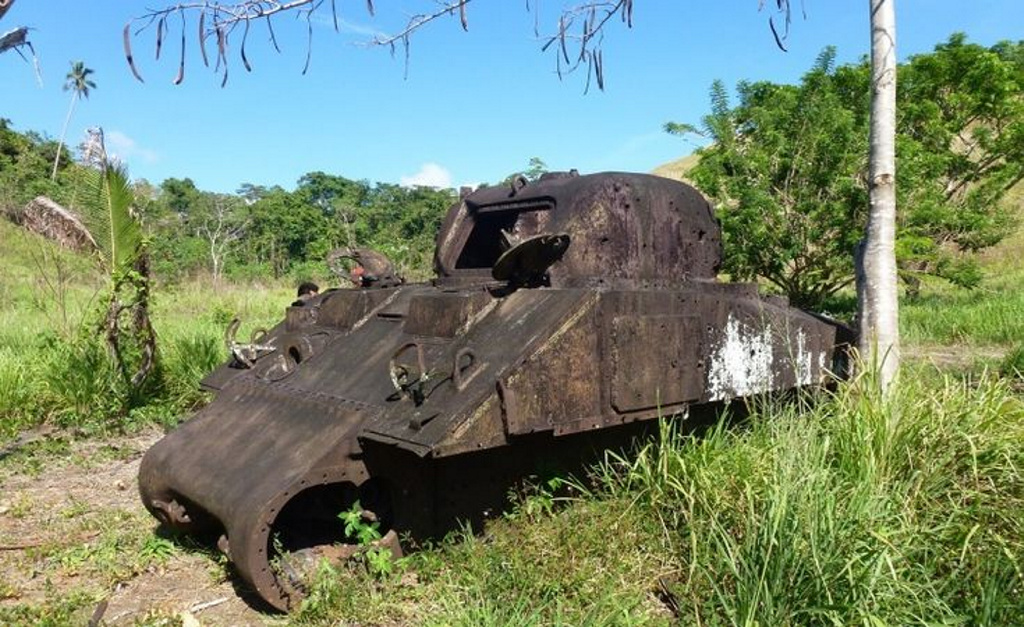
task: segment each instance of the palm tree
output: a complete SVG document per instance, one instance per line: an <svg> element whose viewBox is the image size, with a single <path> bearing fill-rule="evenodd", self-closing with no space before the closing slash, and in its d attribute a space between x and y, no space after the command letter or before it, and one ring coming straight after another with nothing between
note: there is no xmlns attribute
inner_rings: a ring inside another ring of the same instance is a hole
<svg viewBox="0 0 1024 627"><path fill-rule="evenodd" d="M90 89L96 89L96 84L89 77L93 70L84 66L82 61L71 62L71 69L68 73L63 87L64 91L72 91L72 96L68 113L65 120L54 163L51 180L55 180L61 152L67 130L75 105L80 97L88 98Z"/></svg>

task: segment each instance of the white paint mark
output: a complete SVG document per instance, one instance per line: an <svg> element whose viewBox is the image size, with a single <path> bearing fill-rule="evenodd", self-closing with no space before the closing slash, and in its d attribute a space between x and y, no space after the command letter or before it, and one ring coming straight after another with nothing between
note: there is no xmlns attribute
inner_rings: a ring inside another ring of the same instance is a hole
<svg viewBox="0 0 1024 627"><path fill-rule="evenodd" d="M806 336L803 329L798 329L796 335L797 345L795 370L797 385L809 385L813 382L812 375L813 354L807 351L807 343Z"/></svg>
<svg viewBox="0 0 1024 627"><path fill-rule="evenodd" d="M721 343L712 352L708 374L708 390L711 401L754 394L772 389L773 383L771 327L767 324L760 332L736 320L730 312Z"/></svg>

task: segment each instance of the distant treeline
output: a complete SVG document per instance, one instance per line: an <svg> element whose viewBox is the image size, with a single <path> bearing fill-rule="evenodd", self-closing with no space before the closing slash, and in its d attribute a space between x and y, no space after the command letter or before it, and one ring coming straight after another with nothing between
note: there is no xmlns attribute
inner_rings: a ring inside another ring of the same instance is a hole
<svg viewBox="0 0 1024 627"><path fill-rule="evenodd" d="M158 281L169 282L201 274L240 280L289 277L295 279L326 277L325 255L334 248L350 246L372 247L386 253L409 278L422 278L430 273L434 240L444 214L457 197L456 191L353 180L341 176L312 171L300 178L294 191L245 183L232 195L199 190L191 179L169 178L157 185L144 180L134 181L136 208L150 240L151 266ZM32 131L20 133L10 129L10 121L0 118L0 211L15 218L29 200L42 194L65 206L73 205L75 170L74 154L61 161L55 182L50 178L58 143Z"/></svg>

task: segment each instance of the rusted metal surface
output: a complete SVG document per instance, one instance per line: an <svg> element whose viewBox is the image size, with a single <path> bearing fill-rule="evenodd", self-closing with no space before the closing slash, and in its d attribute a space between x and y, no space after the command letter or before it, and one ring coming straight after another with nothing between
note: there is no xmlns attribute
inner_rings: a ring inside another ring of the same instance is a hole
<svg viewBox="0 0 1024 627"><path fill-rule="evenodd" d="M376 266L363 273L388 280L353 281L358 287L329 290L288 311L280 325L241 344L229 335L234 358L204 379L204 386L218 393L210 404L154 446L144 458L139 479L143 502L165 524L192 532L208 532L265 600L280 609L294 608L302 591L293 576L302 555L343 556L357 550L346 544L338 514L357 501L387 530L423 538L449 530L458 519L476 523L501 507L509 486L541 467L577 467L653 424L659 415L704 415L731 399L825 383L844 367L847 328L759 295L754 285L717 283L721 255L721 231L705 198L685 184L646 175L611 173L586 176L564 173L469 193L449 213L439 234L435 259L436 279L429 284L403 284L389 264L354 248L333 256Z"/></svg>

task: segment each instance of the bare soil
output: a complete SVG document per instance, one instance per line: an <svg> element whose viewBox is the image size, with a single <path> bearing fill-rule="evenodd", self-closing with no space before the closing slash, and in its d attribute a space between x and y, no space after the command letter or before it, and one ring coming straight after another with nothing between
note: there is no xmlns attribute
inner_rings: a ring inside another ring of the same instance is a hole
<svg viewBox="0 0 1024 627"><path fill-rule="evenodd" d="M166 555L157 560L127 553L138 550L139 544L159 538L157 522L145 511L138 496L136 477L142 453L162 435L155 429L117 440L71 442L67 454L37 453L46 459L35 465L15 454L0 463L0 611L21 605L38 608L83 593L96 600L83 610L86 621L103 602L102 625L128 625L163 617L176 619L185 625L254 625L281 624L283 618L248 604L253 595L236 589L237 582L214 553L165 543ZM112 553L103 553L104 547L113 547Z"/></svg>

